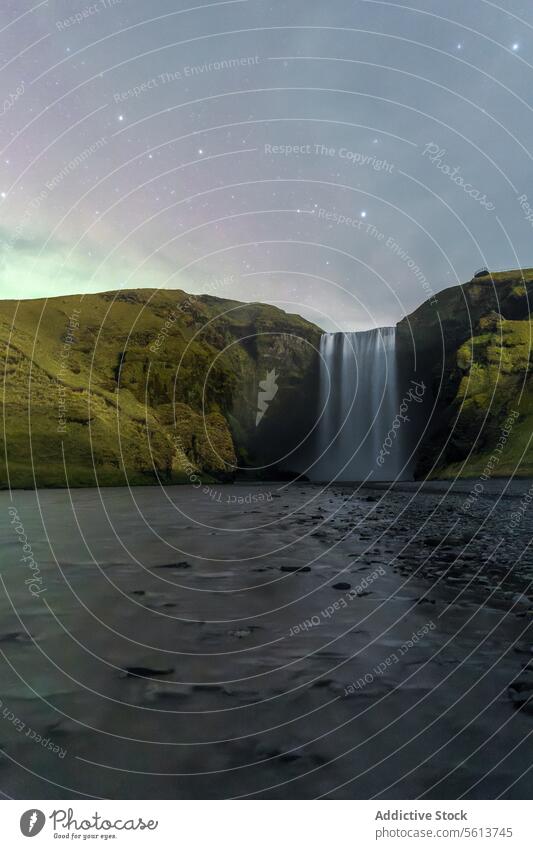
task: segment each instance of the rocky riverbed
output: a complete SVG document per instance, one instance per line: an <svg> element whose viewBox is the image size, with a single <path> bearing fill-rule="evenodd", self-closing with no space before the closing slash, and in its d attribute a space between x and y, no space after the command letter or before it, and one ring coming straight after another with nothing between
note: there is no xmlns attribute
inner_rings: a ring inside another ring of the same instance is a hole
<svg viewBox="0 0 533 849"><path fill-rule="evenodd" d="M315 798L529 798L533 784L529 738L533 725L532 564L530 546L533 530L530 482L492 481L475 490L476 481L464 481L453 489L446 483L324 487L302 483L158 488L22 491L0 493L1 575L0 614L0 791L13 798Z"/></svg>

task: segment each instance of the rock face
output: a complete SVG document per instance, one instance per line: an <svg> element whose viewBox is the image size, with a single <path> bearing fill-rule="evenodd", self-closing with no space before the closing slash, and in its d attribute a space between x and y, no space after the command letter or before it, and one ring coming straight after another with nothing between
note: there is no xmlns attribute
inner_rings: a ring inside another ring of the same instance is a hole
<svg viewBox="0 0 533 849"><path fill-rule="evenodd" d="M12 487L114 485L195 481L199 472L203 479L230 479L239 467L256 468L256 474L272 474L280 465L290 469L294 446L304 441L313 424L316 360L320 330L300 317L263 304L246 304L176 291L160 291L144 289L40 300L0 302L0 332L4 410L4 425L0 463L0 485ZM268 397L265 413L256 426L259 397ZM259 394L270 372L270 392Z"/></svg>
<svg viewBox="0 0 533 849"><path fill-rule="evenodd" d="M181 292L142 289L44 300L0 302L0 335L4 421L0 462L0 485L13 487L114 485L193 482L203 479L230 480L244 468L265 479L298 466L298 460L313 457L312 431L317 413L319 328L301 318L265 304L249 304ZM415 477L533 476L533 388L531 380L533 269L486 275L440 293L398 323L397 341L403 374L423 381L430 389L418 412Z"/></svg>
<svg viewBox="0 0 533 849"><path fill-rule="evenodd" d="M424 377L431 388L432 402L425 408L431 420L418 449L415 477L473 477L484 474L533 476L533 448L529 443L533 429L533 388L530 371L533 330L530 314L533 292L533 268L499 273L473 279L464 285L444 290L399 323L398 330L403 368Z"/></svg>

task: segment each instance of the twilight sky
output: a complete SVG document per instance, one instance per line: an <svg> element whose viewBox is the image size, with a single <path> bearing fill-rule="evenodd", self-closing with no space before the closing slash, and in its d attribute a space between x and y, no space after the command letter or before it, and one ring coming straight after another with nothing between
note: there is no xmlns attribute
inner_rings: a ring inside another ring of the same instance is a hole
<svg viewBox="0 0 533 849"><path fill-rule="evenodd" d="M0 15L0 49L3 101L0 105L0 298L38 297L127 287L176 288L251 301L267 301L302 314L327 329L355 330L394 323L437 290L466 280L483 264L495 270L533 266L533 66L533 8L530 2L474 0L411 0L407 3L378 0L230 0L224 3L190 0L96 0L92 2L3 0Z"/></svg>

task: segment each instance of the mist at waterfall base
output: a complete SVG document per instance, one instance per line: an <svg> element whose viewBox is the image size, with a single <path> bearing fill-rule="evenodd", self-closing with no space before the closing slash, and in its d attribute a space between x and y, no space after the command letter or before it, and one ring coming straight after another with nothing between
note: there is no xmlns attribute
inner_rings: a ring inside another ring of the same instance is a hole
<svg viewBox="0 0 533 849"><path fill-rule="evenodd" d="M319 405L315 460L310 476L314 481L387 481L412 479L412 435L409 431L411 415L404 412L403 420L398 418L402 401L405 412L404 380L400 381L395 327L384 327L361 332L327 333L322 335L320 344ZM411 392L411 406L416 408L420 400Z"/></svg>

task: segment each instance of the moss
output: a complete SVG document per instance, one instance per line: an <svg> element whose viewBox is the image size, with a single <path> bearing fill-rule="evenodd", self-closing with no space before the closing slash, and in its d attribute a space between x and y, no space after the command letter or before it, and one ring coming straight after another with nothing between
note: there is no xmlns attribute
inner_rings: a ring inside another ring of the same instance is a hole
<svg viewBox="0 0 533 849"><path fill-rule="evenodd" d="M0 339L5 401L6 436L0 459L0 485L18 486L77 486L172 483L189 481L192 469L207 481L231 476L238 458L249 458L252 443L256 454L269 453L268 439L261 447L256 445L255 412L257 385L272 358L284 359L284 369L298 396L303 390L305 372L313 366L312 352L321 331L298 316L290 316L273 307L190 295L180 291L133 290L95 295L0 303ZM298 346L279 346L280 333L311 340L303 354Z"/></svg>
<svg viewBox="0 0 533 849"><path fill-rule="evenodd" d="M449 375L455 393L447 402L450 408L450 416L445 429L433 431L432 450L424 452L421 473L427 468L439 450L443 450L442 464L432 472L432 477L470 477L482 474L496 445L500 443L502 431L511 411L516 410L521 414L506 439L497 464L491 472L493 476L515 474L527 476L533 472L533 449L528 445L533 428L533 395L530 374L532 322L501 319L498 323L498 329L490 333L477 333L460 346L456 353L456 370L450 362ZM490 322L480 322L480 327L490 326ZM447 448L444 442L451 433Z"/></svg>

